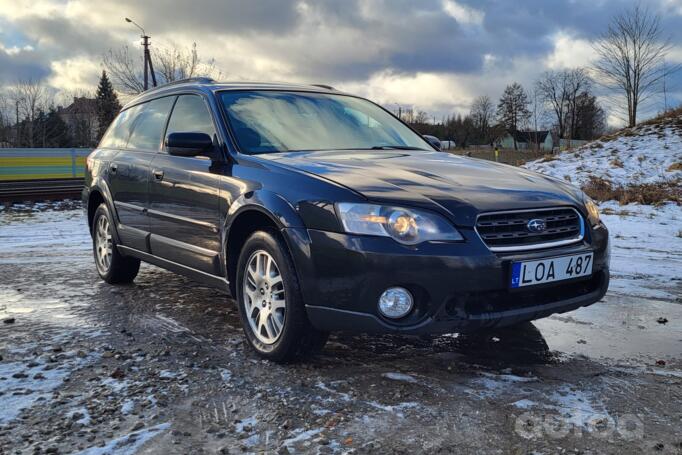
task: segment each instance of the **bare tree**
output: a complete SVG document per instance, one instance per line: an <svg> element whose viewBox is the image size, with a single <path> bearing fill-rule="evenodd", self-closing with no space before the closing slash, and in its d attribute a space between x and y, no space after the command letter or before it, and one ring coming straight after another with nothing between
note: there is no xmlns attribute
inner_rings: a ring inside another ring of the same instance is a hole
<svg viewBox="0 0 682 455"><path fill-rule="evenodd" d="M522 86L519 83L516 82L506 87L498 104L497 111L498 121L509 131L513 138L514 144L514 150L518 149L516 132L527 122L530 116L530 112L528 108L529 102L528 96Z"/></svg>
<svg viewBox="0 0 682 455"><path fill-rule="evenodd" d="M130 47L126 45L118 49L110 49L103 57L103 65L111 76L113 82L117 89L122 92L131 95L141 93L144 89L142 71L139 69L143 67L143 56L132 57Z"/></svg>
<svg viewBox="0 0 682 455"><path fill-rule="evenodd" d="M195 42L189 49L183 48L174 43L164 46L158 46L151 53L155 68L155 73L160 84L166 83L185 78L201 76L219 77L220 73L216 68L214 58L205 62L200 58ZM142 53L131 50L127 45L120 48L109 50L103 58L103 65L109 74L114 85L120 92L130 95L134 95L144 91L143 67L143 58Z"/></svg>
<svg viewBox="0 0 682 455"><path fill-rule="evenodd" d="M0 90L0 148L4 146L9 142L11 120L10 119L10 104L5 92Z"/></svg>
<svg viewBox="0 0 682 455"><path fill-rule="evenodd" d="M490 97L483 95L476 98L472 104L470 112L470 116L480 139L484 142L488 142L490 137L489 132L494 116L494 107Z"/></svg>
<svg viewBox="0 0 682 455"><path fill-rule="evenodd" d="M582 68L575 69L545 72L535 85L541 98L547 105L552 112L556 122L557 133L561 139L565 138L567 134L571 136L573 126L575 123L575 112L576 100L579 94L583 91L589 90L591 82L586 70Z"/></svg>
<svg viewBox="0 0 682 455"><path fill-rule="evenodd" d="M419 111L418 111L414 118L413 122L417 124L424 124L428 123L429 119L429 115L426 111L421 110Z"/></svg>
<svg viewBox="0 0 682 455"><path fill-rule="evenodd" d="M564 138L566 127L565 121L567 116L568 106L568 71L548 71L543 74L536 84L537 90L543 100L552 112L556 121L557 134L560 138Z"/></svg>
<svg viewBox="0 0 682 455"><path fill-rule="evenodd" d="M570 145L570 140L575 137L576 121L578 113L578 101L580 93L589 92L591 88L591 80L586 71L580 68L569 71L567 90L568 94L567 98L568 102L568 112L567 127L569 131L569 147Z"/></svg>
<svg viewBox="0 0 682 455"><path fill-rule="evenodd" d="M660 22L660 16L652 13L639 5L614 17L607 30L593 46L599 58L593 66L600 82L625 97L627 104L627 119L629 128L636 125L638 109L645 100L656 92L659 84L667 74L678 69L678 66L665 68L664 59L671 48L670 39L664 38Z"/></svg>
<svg viewBox="0 0 682 455"><path fill-rule="evenodd" d="M27 132L27 142L29 147L35 147L35 141L34 126L37 117L40 111L44 111L49 102L49 94L45 86L39 81L31 79L18 81L11 90L10 98L14 103L16 107L17 123L17 129L20 115L26 120Z"/></svg>

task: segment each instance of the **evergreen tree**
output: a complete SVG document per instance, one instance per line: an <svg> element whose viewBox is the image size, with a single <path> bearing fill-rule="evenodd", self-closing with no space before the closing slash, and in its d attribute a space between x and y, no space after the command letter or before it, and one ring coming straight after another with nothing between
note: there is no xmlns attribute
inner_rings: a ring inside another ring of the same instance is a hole
<svg viewBox="0 0 682 455"><path fill-rule="evenodd" d="M118 98L108 77L105 70L103 71L99 83L96 95L96 104L98 123L98 132L97 137L98 141L103 136L111 122L114 120L121 108Z"/></svg>
<svg viewBox="0 0 682 455"><path fill-rule="evenodd" d="M60 116L55 108L51 107L46 117L45 124L46 147L52 147L63 148L70 147L72 141L70 135L68 126Z"/></svg>
<svg viewBox="0 0 682 455"><path fill-rule="evenodd" d="M497 114L499 122L507 128L514 140L514 149L518 149L516 138L516 132L526 123L530 116L530 112L528 108L529 102L528 96L522 86L516 82L507 86L499 102L497 109Z"/></svg>

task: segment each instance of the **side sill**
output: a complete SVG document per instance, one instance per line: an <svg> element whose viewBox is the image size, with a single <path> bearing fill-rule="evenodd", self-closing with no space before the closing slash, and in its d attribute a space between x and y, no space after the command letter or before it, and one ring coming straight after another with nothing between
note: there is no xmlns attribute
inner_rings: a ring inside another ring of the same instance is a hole
<svg viewBox="0 0 682 455"><path fill-rule="evenodd" d="M127 256L132 256L144 261L176 273L181 274L196 281L219 290L229 295L231 294L229 288L229 281L225 278L209 274L205 272L171 261L128 247L119 244L117 247L120 253Z"/></svg>

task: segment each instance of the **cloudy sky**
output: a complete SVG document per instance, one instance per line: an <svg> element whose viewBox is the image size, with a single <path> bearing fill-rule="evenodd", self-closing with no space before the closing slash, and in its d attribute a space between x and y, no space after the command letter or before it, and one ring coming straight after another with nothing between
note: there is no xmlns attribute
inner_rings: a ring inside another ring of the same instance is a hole
<svg viewBox="0 0 682 455"><path fill-rule="evenodd" d="M453 112L465 112L476 95L487 94L496 100L506 84L516 80L529 87L544 69L588 65L594 57L590 43L604 30L613 14L633 6L633 0L214 0L0 0L0 86L25 78L41 79L59 91L92 90L102 69L101 58L108 49L139 44L138 31L122 19L127 16L144 26L155 45L172 42L188 46L195 41L202 58L214 58L224 80L262 80L325 83L369 97L388 106L413 106L439 116ZM682 63L682 0L648 0L641 3L662 16L664 28L675 46L669 61ZM682 75L669 82L669 103L682 102ZM663 107L662 97L648 109L653 113Z"/></svg>

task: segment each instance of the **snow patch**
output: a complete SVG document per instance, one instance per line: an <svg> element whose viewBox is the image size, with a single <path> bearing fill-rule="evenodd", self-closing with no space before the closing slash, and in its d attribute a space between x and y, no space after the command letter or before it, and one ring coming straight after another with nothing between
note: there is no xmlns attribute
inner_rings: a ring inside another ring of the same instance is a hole
<svg viewBox="0 0 682 455"><path fill-rule="evenodd" d="M669 300L675 300L678 296L679 291L675 289L675 282L682 280L682 238L679 233L682 229L682 208L672 203L656 207L637 204L619 205L615 202L608 202L600 205L603 220L610 232L611 251L611 280L609 291L624 295Z"/></svg>
<svg viewBox="0 0 682 455"><path fill-rule="evenodd" d="M516 386L520 383L526 383L539 381L535 376L524 377L511 374L494 374L482 372L481 377L473 380L473 384L483 388L483 390L472 391L473 394L482 398L493 397L499 395Z"/></svg>
<svg viewBox="0 0 682 455"><path fill-rule="evenodd" d="M603 178L619 186L646 183L653 183L669 180L682 179L682 170L668 170L673 164L682 162L682 136L679 129L672 126L643 126L609 141L596 141L579 148L574 151L560 153L551 159L542 159L527 163L525 167L530 170L549 175L580 186L588 182L591 177Z"/></svg>
<svg viewBox="0 0 682 455"><path fill-rule="evenodd" d="M535 406L537 406L537 403L527 399L521 399L511 404L517 408L522 409L529 409Z"/></svg>
<svg viewBox="0 0 682 455"><path fill-rule="evenodd" d="M283 441L282 446L289 446L299 442L307 440L320 433L324 430L323 426L318 428L308 430L298 429L291 431L294 436Z"/></svg>
<svg viewBox="0 0 682 455"><path fill-rule="evenodd" d="M104 455L114 453L117 455L132 455L137 453L138 449L156 435L170 427L170 423L164 423L143 430L125 435L110 441L102 447L95 447L89 448L77 453L77 455Z"/></svg>
<svg viewBox="0 0 682 455"><path fill-rule="evenodd" d="M402 381L412 383L417 383L418 381L417 379L412 376L405 374L397 372L389 372L382 374L382 376L388 379L389 379L397 381Z"/></svg>
<svg viewBox="0 0 682 455"><path fill-rule="evenodd" d="M2 398L2 413L0 413L0 423L5 423L14 420L23 409L32 407L35 403L52 399L51 392L61 386L70 374L90 361L93 357L85 358L80 358L70 353L66 353L71 355L62 359L59 365L51 369L45 369L46 365L42 364L29 368L25 362L0 362L0 388L5 392Z"/></svg>
<svg viewBox="0 0 682 455"><path fill-rule="evenodd" d="M604 419L608 420L612 420L604 406L593 397L591 393L578 390L573 390L568 387L562 387L550 395L549 399L557 404L548 407L557 411L567 422L579 427L586 427L590 429L596 421Z"/></svg>

